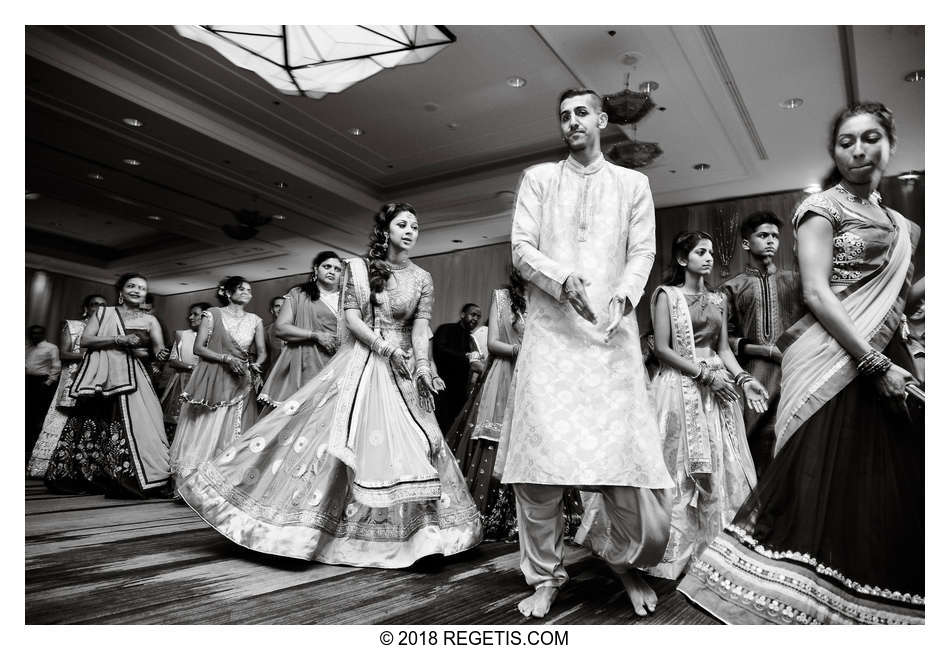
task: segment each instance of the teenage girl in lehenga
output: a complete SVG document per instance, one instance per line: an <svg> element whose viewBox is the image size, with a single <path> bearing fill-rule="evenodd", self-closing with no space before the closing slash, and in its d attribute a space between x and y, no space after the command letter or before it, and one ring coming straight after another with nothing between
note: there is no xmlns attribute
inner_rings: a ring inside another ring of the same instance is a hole
<svg viewBox="0 0 950 650"><path fill-rule="evenodd" d="M914 274L913 255L920 228L883 204L877 189L896 142L893 114L878 102L848 107L833 122L829 149L836 167L838 185L805 199L793 217L805 307L810 311L778 340L783 350L781 395L777 413L775 456L733 521L693 565L678 589L718 618L730 623L924 623L924 428L922 408L906 392L915 383L913 362L900 326Z"/></svg>
<svg viewBox="0 0 950 650"><path fill-rule="evenodd" d="M446 443L455 455L466 477L466 483L481 514L486 539L517 541L517 515L514 493L511 485L502 485L497 477L493 476L498 443L516 362L524 330L525 302L523 278L512 268L509 286L493 291L489 312L487 345L490 356L485 370L446 436ZM579 525L582 508L578 491L572 488L565 501L566 534L571 538Z"/></svg>
<svg viewBox="0 0 950 650"><path fill-rule="evenodd" d="M28 477L41 479L45 476L50 458L57 445L70 412L76 404L76 400L69 396L69 390L84 354L80 346L80 340L88 318L97 311L100 306L104 307L107 303L105 298L97 294L86 296L83 302L83 316L81 320L66 320L61 331L60 348L60 358L63 363L59 381L54 398L44 420L41 432L31 454L27 469Z"/></svg>
<svg viewBox="0 0 950 650"><path fill-rule="evenodd" d="M291 289L285 296L275 323L275 334L286 343L277 359L271 360L271 369L258 398L265 406L261 414L267 414L319 373L327 364L338 348L337 332L339 316L339 289L343 271L341 258L333 251L322 251L313 260L313 275L309 281Z"/></svg>
<svg viewBox="0 0 950 650"><path fill-rule="evenodd" d="M171 348L171 353L167 364L174 371L163 392L161 400L166 431L171 437L177 425L181 406L180 396L190 377L199 358L193 352L195 340L201 320L201 316L204 311L211 308L211 304L204 302L189 305L188 317L189 329L176 331L174 343Z"/></svg>
<svg viewBox="0 0 950 650"><path fill-rule="evenodd" d="M256 387L260 385L260 367L267 357L262 320L258 315L244 310L252 297L251 285L242 276L233 276L223 280L218 286L217 297L222 307L203 310L200 315L200 323L193 350L200 360L179 397L183 404L170 454L170 464L177 485L184 481L202 463L216 456L256 422L258 413L255 398ZM258 352L253 361L248 354L252 344Z"/></svg>
<svg viewBox="0 0 950 650"><path fill-rule="evenodd" d="M164 432L162 410L146 368L150 351L161 361L168 357L157 318L139 309L147 293L147 281L140 273L126 273L116 283L118 306L100 308L88 320L79 344L87 351L70 390L70 396L79 400L74 413L67 421L49 464L45 479L47 485L52 491L105 492L107 496L136 497L158 496L170 477L168 443Z"/></svg>
<svg viewBox="0 0 950 650"><path fill-rule="evenodd" d="M459 553L481 541L481 522L455 458L447 448L432 410L435 389L428 358L428 326L434 297L431 275L408 260L420 229L413 209L408 204L388 203L377 213L368 258L348 260L341 349L324 370L210 462L203 464L179 490L182 497L212 526L238 544L263 552L336 564L381 567L406 567L425 555Z"/></svg>
<svg viewBox="0 0 950 650"><path fill-rule="evenodd" d="M759 413L766 410L768 396L761 384L739 366L728 344L726 302L723 295L706 287L705 280L713 270L712 237L704 232L683 232L674 237L671 276L667 284L657 288L651 301L656 355L661 365L652 385L667 466L676 483L669 540L662 561L646 573L670 579L678 578L685 568L730 521L755 484L756 474L745 435L743 401Z"/></svg>

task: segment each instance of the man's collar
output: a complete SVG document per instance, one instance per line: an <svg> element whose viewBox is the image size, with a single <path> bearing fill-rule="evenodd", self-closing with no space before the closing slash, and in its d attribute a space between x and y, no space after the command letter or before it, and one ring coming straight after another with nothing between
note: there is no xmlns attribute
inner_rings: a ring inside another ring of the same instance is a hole
<svg viewBox="0 0 950 650"><path fill-rule="evenodd" d="M777 270L776 266L773 264L769 264L767 268L764 272L760 270L751 264L747 263L745 267L745 273L759 277L763 277L775 274Z"/></svg>
<svg viewBox="0 0 950 650"><path fill-rule="evenodd" d="M568 167L574 171L581 174L586 175L595 173L601 170L604 166L606 161L602 153L598 152L597 156L589 164L585 166L580 163L572 156L568 156L567 163Z"/></svg>

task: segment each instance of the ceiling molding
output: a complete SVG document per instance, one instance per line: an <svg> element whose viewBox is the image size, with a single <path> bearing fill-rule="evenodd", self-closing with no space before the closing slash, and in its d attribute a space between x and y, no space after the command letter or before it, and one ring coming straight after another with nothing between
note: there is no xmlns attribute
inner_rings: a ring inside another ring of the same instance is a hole
<svg viewBox="0 0 950 650"><path fill-rule="evenodd" d="M712 27L703 25L700 29L708 47L721 79L734 104L737 113L758 155L759 159L764 161L769 159L767 152L750 115L727 60L724 55Z"/></svg>

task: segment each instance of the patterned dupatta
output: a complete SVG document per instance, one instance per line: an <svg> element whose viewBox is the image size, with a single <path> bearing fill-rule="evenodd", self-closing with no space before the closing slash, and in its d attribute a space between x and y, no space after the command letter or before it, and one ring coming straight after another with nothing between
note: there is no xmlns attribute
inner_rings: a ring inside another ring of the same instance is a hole
<svg viewBox="0 0 950 650"><path fill-rule="evenodd" d="M130 351L113 348L88 351L85 356L69 391L69 396L73 398L97 395L105 397L137 391L137 379L135 369L136 360ZM92 335L106 337L123 336L126 332L124 324L115 307L100 307L95 315L89 319L86 328Z"/></svg>
<svg viewBox="0 0 950 650"><path fill-rule="evenodd" d="M708 431L703 413L702 397L695 381L679 371L682 401L681 414L686 433L687 447L687 474L694 478L697 474L710 474L712 470L711 448ZM678 287L660 286L655 291L651 300L651 314L656 322L656 303L661 292L665 292L668 298L671 324L671 346L677 355L692 362L696 363L694 336L688 305L683 293Z"/></svg>
<svg viewBox="0 0 950 650"><path fill-rule="evenodd" d="M779 340L778 345L784 349L782 367L782 390L777 411L775 455L797 430L806 421L857 377L857 367L851 357L810 312L789 328ZM876 270L836 294L855 326L859 336L869 341L872 348L881 351L888 345L900 323L913 270L911 262L913 250L907 219L894 217L895 235L882 263Z"/></svg>

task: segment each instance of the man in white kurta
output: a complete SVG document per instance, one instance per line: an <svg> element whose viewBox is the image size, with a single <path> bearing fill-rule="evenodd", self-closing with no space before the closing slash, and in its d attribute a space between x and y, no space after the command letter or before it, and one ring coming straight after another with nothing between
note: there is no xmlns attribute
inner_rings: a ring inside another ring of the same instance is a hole
<svg viewBox="0 0 950 650"><path fill-rule="evenodd" d="M502 482L513 484L518 502L522 569L535 594L518 605L524 616L545 616L558 588L568 579L563 566L563 527L561 511L564 488L572 485L599 492L597 503L606 534L588 536L586 543L619 574L638 614L653 610L657 597L631 569L656 564L662 557L669 533L669 497L665 490L674 486L663 459L660 433L648 393L634 309L642 294L655 257L654 207L648 181L644 174L609 163L600 152L599 131L606 126L607 116L600 110L600 98L588 91L567 91L560 105L561 129L572 155L564 161L537 165L525 171L517 194L512 231L513 264L527 281L526 327L498 458L504 459Z"/></svg>

